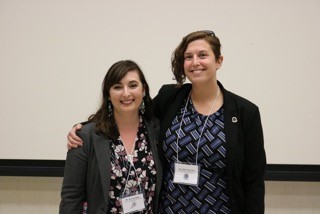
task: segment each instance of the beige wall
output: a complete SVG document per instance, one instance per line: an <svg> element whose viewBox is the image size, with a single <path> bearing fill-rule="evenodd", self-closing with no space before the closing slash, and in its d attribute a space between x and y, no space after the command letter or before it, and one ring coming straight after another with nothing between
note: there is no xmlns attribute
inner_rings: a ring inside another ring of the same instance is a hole
<svg viewBox="0 0 320 214"><path fill-rule="evenodd" d="M42 177L12 177L0 176L0 214L15 213L33 214L38 213L54 214L58 213L58 206L60 198L60 191L62 180L62 178ZM266 184L266 214L302 214L316 214L320 213L320 182L274 182L268 181Z"/></svg>
<svg viewBox="0 0 320 214"><path fill-rule="evenodd" d="M83 121L96 110L100 96L101 82L108 67L119 59L134 59L145 72L153 97L163 84L173 83L170 67L170 55L183 36L194 30L209 29L214 30L222 42L223 65L218 73L218 78L226 88L252 101L260 107L265 139L265 146L269 164L320 164L319 143L320 100L314 98L320 90L319 54L320 44L319 12L320 0L251 0L233 1L203 0L199 3L192 0L173 0L152 1L148 0L130 1L82 0L0 0L0 98L1 102L0 113L1 122L0 127L0 159L26 159L65 160L66 133L75 123ZM17 135L17 120L21 125Z"/></svg>

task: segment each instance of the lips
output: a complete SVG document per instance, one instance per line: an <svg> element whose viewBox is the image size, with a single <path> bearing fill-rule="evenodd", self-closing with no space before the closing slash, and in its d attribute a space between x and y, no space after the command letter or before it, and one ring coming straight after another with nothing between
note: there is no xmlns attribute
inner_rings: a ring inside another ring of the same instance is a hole
<svg viewBox="0 0 320 214"><path fill-rule="evenodd" d="M204 69L198 69L190 71L194 74L199 74L204 71L206 70Z"/></svg>
<svg viewBox="0 0 320 214"><path fill-rule="evenodd" d="M127 105L131 104L131 102L132 104L134 100L132 99L128 100L122 100L121 103Z"/></svg>

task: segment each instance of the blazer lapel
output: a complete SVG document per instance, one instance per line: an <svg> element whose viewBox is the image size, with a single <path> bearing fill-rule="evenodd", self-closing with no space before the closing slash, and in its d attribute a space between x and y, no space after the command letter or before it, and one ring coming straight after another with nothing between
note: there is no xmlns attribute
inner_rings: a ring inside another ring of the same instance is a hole
<svg viewBox="0 0 320 214"><path fill-rule="evenodd" d="M103 192L106 194L109 194L110 175L111 171L110 158L110 139L106 139L106 137L102 135L95 135L93 141L94 148L96 155L98 163L99 172L100 176L100 179L102 183ZM105 196L106 203L108 204L108 201Z"/></svg>
<svg viewBox="0 0 320 214"><path fill-rule="evenodd" d="M223 92L224 96L224 109L225 127L227 151L227 168L228 174L232 177L235 158L235 153L238 136L239 129L240 125L240 121L241 119L239 114L237 110L237 106L235 102L232 98L227 90L226 91L220 83L219 85Z"/></svg>

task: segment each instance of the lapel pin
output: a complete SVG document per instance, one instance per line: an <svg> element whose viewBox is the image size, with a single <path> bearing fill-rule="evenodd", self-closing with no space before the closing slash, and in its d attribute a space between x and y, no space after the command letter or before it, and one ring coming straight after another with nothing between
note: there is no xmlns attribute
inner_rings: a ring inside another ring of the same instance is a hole
<svg viewBox="0 0 320 214"><path fill-rule="evenodd" d="M238 122L238 121L237 117L232 117L232 122L234 123Z"/></svg>

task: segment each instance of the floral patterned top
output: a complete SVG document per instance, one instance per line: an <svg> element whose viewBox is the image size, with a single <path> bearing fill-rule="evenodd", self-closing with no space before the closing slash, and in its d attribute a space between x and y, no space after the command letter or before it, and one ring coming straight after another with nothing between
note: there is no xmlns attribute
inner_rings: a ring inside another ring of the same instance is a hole
<svg viewBox="0 0 320 214"><path fill-rule="evenodd" d="M143 190L146 205L146 209L137 213L152 213L152 202L155 195L156 181L156 167L153 159L153 155L149 144L145 126L141 119L138 130L133 153L133 167L130 162L123 143L119 136L118 140L111 142L111 177L109 197L109 213L123 213L120 197L124 194L135 193L142 193L138 190Z"/></svg>

